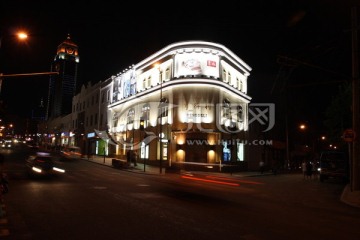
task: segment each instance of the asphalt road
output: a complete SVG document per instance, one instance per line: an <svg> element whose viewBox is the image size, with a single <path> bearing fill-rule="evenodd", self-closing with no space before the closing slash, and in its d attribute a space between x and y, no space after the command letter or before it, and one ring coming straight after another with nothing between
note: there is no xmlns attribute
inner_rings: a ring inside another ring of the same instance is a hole
<svg viewBox="0 0 360 240"><path fill-rule="evenodd" d="M340 196L345 184L335 181L320 182L313 180L303 180L301 174L283 174L258 177L226 178L213 175L176 174L152 175L128 172L80 160L60 163L67 170L64 176L46 179L29 179L24 172L24 152L13 151L6 153L6 168L10 182L10 191L4 198L7 224L0 227L8 229L9 234L0 239L34 239L38 240L77 239L160 239L168 240L205 239L295 239L359 239L360 209L349 206L340 201Z"/></svg>

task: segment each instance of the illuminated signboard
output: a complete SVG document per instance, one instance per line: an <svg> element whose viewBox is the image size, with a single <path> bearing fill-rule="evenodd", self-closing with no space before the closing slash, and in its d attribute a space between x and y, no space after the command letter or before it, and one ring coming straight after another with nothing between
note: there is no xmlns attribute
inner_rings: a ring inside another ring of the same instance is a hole
<svg viewBox="0 0 360 240"><path fill-rule="evenodd" d="M181 54L177 54L175 57L175 71L174 76L177 77L191 75L203 75L211 77L218 78L219 76L219 56L211 54L203 53L185 53Z"/></svg>
<svg viewBox="0 0 360 240"><path fill-rule="evenodd" d="M87 138L90 138L95 137L95 133L93 131L92 133L88 133L87 136Z"/></svg>

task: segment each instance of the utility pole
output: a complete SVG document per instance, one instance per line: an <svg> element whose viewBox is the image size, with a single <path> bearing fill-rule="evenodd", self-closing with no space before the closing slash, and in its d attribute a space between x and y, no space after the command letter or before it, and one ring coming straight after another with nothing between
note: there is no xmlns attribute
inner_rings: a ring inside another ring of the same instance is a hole
<svg viewBox="0 0 360 240"><path fill-rule="evenodd" d="M350 183L352 187L351 189L357 191L355 190L360 190L359 174L360 166L359 167L360 161L359 162L360 152L360 143L359 139L360 129L360 110L359 106L360 102L359 96L360 90L359 66L358 31L359 30L358 21L357 10L358 6L354 6L351 11L352 25L352 115L353 113L352 120L353 130L357 137L355 137L353 142L352 157L352 165L350 169L351 173L352 179L350 179Z"/></svg>

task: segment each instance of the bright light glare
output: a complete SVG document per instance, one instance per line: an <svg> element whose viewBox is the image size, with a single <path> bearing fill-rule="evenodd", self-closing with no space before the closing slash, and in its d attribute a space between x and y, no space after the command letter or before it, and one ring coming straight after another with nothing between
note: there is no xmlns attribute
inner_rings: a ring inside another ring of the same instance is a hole
<svg viewBox="0 0 360 240"><path fill-rule="evenodd" d="M28 37L27 33L23 32L19 32L17 35L20 40L24 40L28 38Z"/></svg>

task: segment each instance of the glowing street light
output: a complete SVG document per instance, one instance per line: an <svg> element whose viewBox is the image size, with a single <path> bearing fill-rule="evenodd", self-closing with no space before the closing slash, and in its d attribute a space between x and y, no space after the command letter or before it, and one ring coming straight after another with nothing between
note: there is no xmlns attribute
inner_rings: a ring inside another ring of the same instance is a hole
<svg viewBox="0 0 360 240"><path fill-rule="evenodd" d="M25 41L28 37L28 34L24 31L19 31L14 35L9 35L12 36L16 36L17 39L21 41ZM0 49L2 46L2 40L3 36L1 34L0 36Z"/></svg>
<svg viewBox="0 0 360 240"><path fill-rule="evenodd" d="M18 39L23 40L27 39L28 37L27 33L25 32L19 32L17 33Z"/></svg>
<svg viewBox="0 0 360 240"><path fill-rule="evenodd" d="M4 74L0 72L0 94L1 92L2 82L4 78L15 77L33 76L46 75L56 75L60 73L56 72L48 72L32 73L14 74ZM17 39L21 41L26 41L28 38L28 34L24 31L19 31L15 34L10 36L16 36ZM2 35L0 35L0 49L1 51L2 41Z"/></svg>
<svg viewBox="0 0 360 240"><path fill-rule="evenodd" d="M298 127L302 130L305 130L306 129L306 125L304 124L302 124Z"/></svg>

